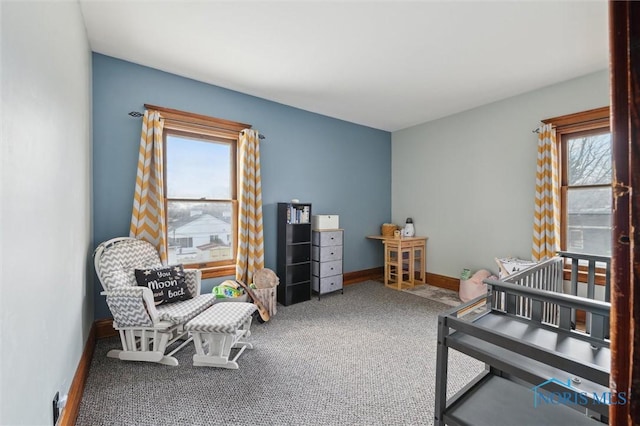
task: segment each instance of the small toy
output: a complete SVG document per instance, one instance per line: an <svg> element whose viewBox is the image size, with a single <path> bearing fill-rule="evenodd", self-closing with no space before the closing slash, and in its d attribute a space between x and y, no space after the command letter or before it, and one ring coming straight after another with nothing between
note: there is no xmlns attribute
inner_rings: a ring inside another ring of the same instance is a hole
<svg viewBox="0 0 640 426"><path fill-rule="evenodd" d="M227 280L212 289L212 293L214 294L216 298L234 298L242 296L244 292L239 284L231 280Z"/></svg>

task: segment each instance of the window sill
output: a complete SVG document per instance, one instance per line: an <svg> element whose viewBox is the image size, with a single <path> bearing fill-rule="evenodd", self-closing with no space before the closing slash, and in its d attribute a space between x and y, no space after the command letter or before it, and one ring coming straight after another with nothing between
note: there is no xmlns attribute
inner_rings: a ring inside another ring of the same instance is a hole
<svg viewBox="0 0 640 426"><path fill-rule="evenodd" d="M595 279L595 284L597 285L604 286L606 282L605 273L605 268L596 268ZM578 283L588 283L588 274L587 269L580 266L578 272ZM564 269L563 278L567 281L571 281L571 270L570 268Z"/></svg>
<svg viewBox="0 0 640 426"><path fill-rule="evenodd" d="M212 267L198 268L197 265L185 265L185 269L199 269L202 273L202 279L216 278L220 277L231 276L235 276L236 269L235 265L231 265Z"/></svg>

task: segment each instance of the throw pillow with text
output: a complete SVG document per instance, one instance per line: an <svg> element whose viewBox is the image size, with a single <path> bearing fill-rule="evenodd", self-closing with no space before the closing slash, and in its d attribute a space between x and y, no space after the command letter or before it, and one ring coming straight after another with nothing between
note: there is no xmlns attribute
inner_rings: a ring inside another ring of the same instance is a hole
<svg viewBox="0 0 640 426"><path fill-rule="evenodd" d="M161 268L136 269L135 274L138 285L148 287L153 293L156 306L192 298L186 283L183 265L174 265Z"/></svg>

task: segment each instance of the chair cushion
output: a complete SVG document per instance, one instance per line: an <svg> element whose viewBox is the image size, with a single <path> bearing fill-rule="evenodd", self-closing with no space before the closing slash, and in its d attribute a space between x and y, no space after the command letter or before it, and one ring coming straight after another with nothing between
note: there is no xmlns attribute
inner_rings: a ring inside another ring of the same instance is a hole
<svg viewBox="0 0 640 426"><path fill-rule="evenodd" d="M135 269L135 275L138 286L148 287L153 293L155 305L157 306L178 301L191 299L192 295L187 286L183 265L173 265L160 268L155 268Z"/></svg>
<svg viewBox="0 0 640 426"><path fill-rule="evenodd" d="M135 286L137 285L134 273L134 268L151 268L162 267L162 263L154 246L144 240L128 239L117 242L105 248L100 261L100 270L101 280L106 290L110 291L120 287Z"/></svg>
<svg viewBox="0 0 640 426"><path fill-rule="evenodd" d="M142 297L142 293L143 289L139 287L124 287L112 290L106 298L107 303L113 315L114 327L153 327L153 322L144 304Z"/></svg>
<svg viewBox="0 0 640 426"><path fill-rule="evenodd" d="M234 333L252 314L257 309L254 304L245 302L227 303L222 302L216 304L186 324L185 330L192 331L206 332L229 333Z"/></svg>
<svg viewBox="0 0 640 426"><path fill-rule="evenodd" d="M203 294L191 299L163 305L157 306L157 310L160 320L164 321L168 321L174 324L182 324L192 319L215 303L216 300L214 294Z"/></svg>

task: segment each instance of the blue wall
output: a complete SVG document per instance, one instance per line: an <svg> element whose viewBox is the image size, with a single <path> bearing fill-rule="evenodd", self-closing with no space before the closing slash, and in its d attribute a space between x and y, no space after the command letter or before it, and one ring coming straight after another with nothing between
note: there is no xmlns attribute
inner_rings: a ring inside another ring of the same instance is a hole
<svg viewBox="0 0 640 426"><path fill-rule="evenodd" d="M391 220L391 133L331 118L113 58L93 53L93 150L94 246L110 238L128 235L138 155L141 120L126 115L131 111L143 111L146 103L250 124L267 137L261 144L261 163L265 249L265 266L276 270L276 204L295 198L312 203L313 214L339 214L341 227L345 229L344 272L363 270L382 265L382 249L379 243L365 239L366 235L378 234L381 224ZM111 317L98 284L95 289L95 319ZM209 291L218 280L209 280L203 286L203 291Z"/></svg>

